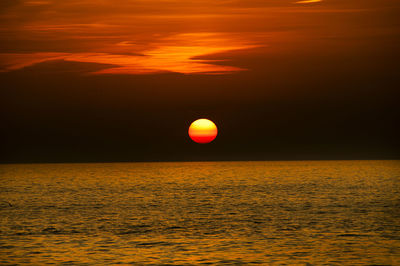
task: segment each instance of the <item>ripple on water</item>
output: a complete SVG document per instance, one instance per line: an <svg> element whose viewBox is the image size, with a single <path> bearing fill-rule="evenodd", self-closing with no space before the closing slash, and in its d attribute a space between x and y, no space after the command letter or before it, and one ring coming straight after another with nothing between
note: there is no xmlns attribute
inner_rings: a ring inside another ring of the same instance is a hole
<svg viewBox="0 0 400 266"><path fill-rule="evenodd" d="M400 200L400 162L368 161L331 162L251 162L126 164L48 165L2 165L0 204L0 263L42 265L47 263L89 265L125 264L150 265L248 265L252 264L269 265L279 264L294 265L395 265L400 259L400 228L398 207ZM12 207L3 204L2 199L12 202Z"/></svg>

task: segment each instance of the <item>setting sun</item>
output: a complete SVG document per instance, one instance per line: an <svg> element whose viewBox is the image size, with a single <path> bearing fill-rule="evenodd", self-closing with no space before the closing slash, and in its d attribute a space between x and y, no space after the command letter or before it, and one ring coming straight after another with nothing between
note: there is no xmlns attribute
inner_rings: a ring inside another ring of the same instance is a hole
<svg viewBox="0 0 400 266"><path fill-rule="evenodd" d="M190 137L194 142L203 144L208 143L209 143L215 139L217 135L218 131L216 125L211 121L207 119L198 119L191 124L188 132Z"/></svg>

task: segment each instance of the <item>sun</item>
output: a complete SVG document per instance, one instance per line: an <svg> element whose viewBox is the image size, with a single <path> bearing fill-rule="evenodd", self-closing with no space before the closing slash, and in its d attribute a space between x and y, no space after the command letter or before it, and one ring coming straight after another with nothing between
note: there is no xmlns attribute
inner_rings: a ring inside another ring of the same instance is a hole
<svg viewBox="0 0 400 266"><path fill-rule="evenodd" d="M208 143L209 143L215 139L217 135L218 131L216 125L210 120L206 119L202 118L204 119L199 119L195 121L191 124L189 128L188 133L190 137L194 142L203 144Z"/></svg>

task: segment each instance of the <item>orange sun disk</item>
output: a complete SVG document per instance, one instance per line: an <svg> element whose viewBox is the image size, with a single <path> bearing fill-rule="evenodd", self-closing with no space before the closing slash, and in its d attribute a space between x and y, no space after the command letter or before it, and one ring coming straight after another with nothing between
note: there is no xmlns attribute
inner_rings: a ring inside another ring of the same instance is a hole
<svg viewBox="0 0 400 266"><path fill-rule="evenodd" d="M194 142L203 144L208 143L209 143L215 139L217 135L218 131L216 125L211 121L207 119L198 119L191 124L188 132L190 137Z"/></svg>

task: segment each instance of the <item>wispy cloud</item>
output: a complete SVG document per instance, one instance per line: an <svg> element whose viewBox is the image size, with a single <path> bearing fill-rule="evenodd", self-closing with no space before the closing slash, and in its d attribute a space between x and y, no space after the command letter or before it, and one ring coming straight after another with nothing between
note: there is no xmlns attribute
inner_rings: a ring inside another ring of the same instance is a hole
<svg viewBox="0 0 400 266"><path fill-rule="evenodd" d="M20 0L9 2L6 6L0 4L0 68L4 71L10 71L51 60L62 60L106 64L111 66L95 73L124 73L128 74L151 73L170 71L179 73L226 74L245 70L230 63L228 54L240 50L249 50L260 46L268 47L262 51L267 53L293 49L309 49L310 44L326 42L322 47L344 39L360 39L364 36L382 32L393 34L393 22L397 14L392 7L399 7L398 0L386 0L379 4L374 0L334 1L308 0L263 0L229 0L223 1L201 0L186 1L176 0L119 0L117 6L114 0ZM225 62L206 60L205 55L220 54L219 58ZM371 18L381 22L380 26L370 30ZM387 28L384 24L385 19L392 28Z"/></svg>
<svg viewBox="0 0 400 266"><path fill-rule="evenodd" d="M150 50L144 51L142 56L125 54L99 53L42 53L20 54L0 54L0 60L8 63L3 66L2 71L8 71L15 70L30 66L47 61L60 60L110 65L112 66L99 71L92 74L142 74L147 73L170 72L189 74L225 74L245 70L245 69L232 66L216 64L221 61L197 59L198 57L232 51L255 48L258 45L249 44L239 40L231 39L211 33L193 33L189 34L182 34L164 39L152 45L156 47ZM115 44L121 46L129 46L132 44L128 41Z"/></svg>
<svg viewBox="0 0 400 266"><path fill-rule="evenodd" d="M38 6L51 4L51 2L49 1L27 1L23 3L27 6Z"/></svg>
<svg viewBox="0 0 400 266"><path fill-rule="evenodd" d="M313 3L322 2L322 0L304 0L300 1L294 2L300 4L304 4Z"/></svg>

